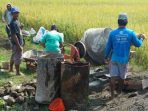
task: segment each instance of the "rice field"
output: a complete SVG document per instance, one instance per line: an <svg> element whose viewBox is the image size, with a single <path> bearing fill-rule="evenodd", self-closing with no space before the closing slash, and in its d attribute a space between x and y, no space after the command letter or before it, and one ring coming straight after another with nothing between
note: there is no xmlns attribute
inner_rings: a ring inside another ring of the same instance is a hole
<svg viewBox="0 0 148 111"><path fill-rule="evenodd" d="M113 29L117 27L117 18L119 13L122 12L127 12L129 17L129 22L128 27L134 30L138 33L144 33L148 36L148 4L148 0L0 0L0 13L4 12L5 6L8 2L12 3L13 6L17 6L20 10L21 12L20 16L21 22L22 22L27 26L35 28L37 30L40 26L44 26L48 29L50 29L51 24L57 24L57 27L58 25L60 31L64 33L66 42L74 42L78 40L82 37L85 30L89 28L96 27L109 27ZM141 48L132 48L137 51L137 55L135 61L146 68L148 67L148 43L146 40Z"/></svg>

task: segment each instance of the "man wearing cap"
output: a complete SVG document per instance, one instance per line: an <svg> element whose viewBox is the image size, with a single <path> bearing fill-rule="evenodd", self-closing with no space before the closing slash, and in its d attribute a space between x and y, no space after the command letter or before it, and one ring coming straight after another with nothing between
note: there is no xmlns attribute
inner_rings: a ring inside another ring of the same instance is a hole
<svg viewBox="0 0 148 111"><path fill-rule="evenodd" d="M106 46L105 55L105 61L107 64L107 61L111 53L110 70L111 81L110 79L111 96L112 100L114 97L115 83L117 79L118 81L118 91L121 92L122 90L124 80L126 77L127 72L127 68L130 52L130 46L133 45L137 47L140 47L142 45L143 41L145 38L145 36L143 35L138 38L134 31L130 29L126 28L126 26L128 22L128 18L126 13L120 13L118 19L118 25L119 27L111 32L109 36L109 38Z"/></svg>
<svg viewBox="0 0 148 111"><path fill-rule="evenodd" d="M23 39L21 33L20 24L18 20L19 14L19 10L15 7L11 9L11 13L13 18L10 24L11 37L12 47L12 55L10 61L10 72L13 71L13 64L15 64L16 71L16 75L20 75L21 74L20 71L20 67L22 55L23 49L22 47L24 43L23 44Z"/></svg>
<svg viewBox="0 0 148 111"><path fill-rule="evenodd" d="M42 45L45 49L45 52L50 53L58 53L56 54L61 53L63 53L63 43L64 41L62 35L61 37L61 33L59 33L56 25L52 25L51 27L51 31L46 32L44 36L42 37L41 41L40 41Z"/></svg>
<svg viewBox="0 0 148 111"><path fill-rule="evenodd" d="M6 6L7 8L2 15L2 22L6 24L6 31L9 38L10 36L10 31L9 26L12 19L11 11L11 7L12 8L10 3L9 2Z"/></svg>

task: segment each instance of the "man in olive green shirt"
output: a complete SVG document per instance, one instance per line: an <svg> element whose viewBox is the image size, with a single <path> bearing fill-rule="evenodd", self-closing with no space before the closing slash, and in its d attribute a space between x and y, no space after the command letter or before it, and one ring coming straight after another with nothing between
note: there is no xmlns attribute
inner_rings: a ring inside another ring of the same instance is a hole
<svg viewBox="0 0 148 111"><path fill-rule="evenodd" d="M41 42L41 43L45 49L44 48L45 52L50 53L62 53L63 46L63 42L64 42L62 37L61 36L59 32L57 32L57 28L56 25L52 25L51 27L51 31L46 32L44 36L43 37L40 42Z"/></svg>

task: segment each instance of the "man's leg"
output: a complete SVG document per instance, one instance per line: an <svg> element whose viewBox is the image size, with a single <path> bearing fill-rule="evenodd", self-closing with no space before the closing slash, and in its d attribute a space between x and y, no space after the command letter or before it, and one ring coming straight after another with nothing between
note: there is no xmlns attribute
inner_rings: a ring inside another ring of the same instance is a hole
<svg viewBox="0 0 148 111"><path fill-rule="evenodd" d="M16 65L15 64L16 71L16 75L21 75L20 72L20 64Z"/></svg>
<svg viewBox="0 0 148 111"><path fill-rule="evenodd" d="M17 59L14 61L16 71L16 75L21 75L20 70L21 58L19 56L15 56ZM17 57L18 57L19 58L17 58Z"/></svg>
<svg viewBox="0 0 148 111"><path fill-rule="evenodd" d="M13 60L10 60L10 67L9 72L13 72L13 68L14 62Z"/></svg>
<svg viewBox="0 0 148 111"><path fill-rule="evenodd" d="M20 71L20 67L22 55L22 50L21 52L17 50L16 49L15 59L14 63L15 61L16 74L17 75L21 75Z"/></svg>
<svg viewBox="0 0 148 111"><path fill-rule="evenodd" d="M14 59L14 50L12 46L12 54L10 60L10 65L9 72L13 72Z"/></svg>
<svg viewBox="0 0 148 111"><path fill-rule="evenodd" d="M116 78L115 77L111 77L110 84L111 97L112 100L115 96L114 94L115 88Z"/></svg>
<svg viewBox="0 0 148 111"><path fill-rule="evenodd" d="M119 88L118 89L119 93L121 93L123 88L125 77L126 79L127 74L127 70L128 64L119 64L121 63L118 64L119 68L120 75L119 82Z"/></svg>
<svg viewBox="0 0 148 111"><path fill-rule="evenodd" d="M121 93L123 88L124 83L124 79L120 78L118 80L118 93Z"/></svg>
<svg viewBox="0 0 148 111"><path fill-rule="evenodd" d="M114 94L116 82L116 80L118 76L119 72L118 71L118 67L116 62L111 62L110 65L110 74L111 78L110 83L111 97L111 99L113 99L115 95Z"/></svg>

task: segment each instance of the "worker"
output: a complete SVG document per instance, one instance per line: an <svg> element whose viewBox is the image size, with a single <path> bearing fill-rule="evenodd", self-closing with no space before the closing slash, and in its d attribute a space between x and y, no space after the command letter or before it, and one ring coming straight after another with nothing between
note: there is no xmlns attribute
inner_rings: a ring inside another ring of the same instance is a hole
<svg viewBox="0 0 148 111"><path fill-rule="evenodd" d="M9 26L12 19L11 10L12 7L10 3L9 2L6 6L7 9L6 9L2 15L2 22L6 24L6 31L9 39L10 41L10 31ZM10 43L11 45L11 42Z"/></svg>
<svg viewBox="0 0 148 111"><path fill-rule="evenodd" d="M45 52L50 53L63 53L63 41L64 43L63 39L58 31L58 30L56 25L52 25L51 27L51 31L47 31L42 38L40 42L41 42L41 45L45 48Z"/></svg>
<svg viewBox="0 0 148 111"><path fill-rule="evenodd" d="M21 32L19 21L19 19L18 21L20 10L19 12L18 8L15 7L11 9L11 13L13 18L12 19L11 23L10 24L11 37L12 49L12 55L10 61L10 72L14 71L13 70L13 64L15 64L16 71L16 75L20 75L23 73L20 73L20 67L23 50L23 47L22 47L24 43L23 42L23 38Z"/></svg>
<svg viewBox="0 0 148 111"><path fill-rule="evenodd" d="M122 91L124 80L126 78L127 74L127 69L130 52L130 48L132 44L133 45L137 47L140 47L142 45L143 41L146 38L142 33L138 39L138 37L133 30L129 29L126 27L128 22L128 17L126 13L120 13L118 19L118 23L119 27L111 32L109 36L109 38L106 46L105 55L105 63L108 63L108 61L107 61L111 53L110 70L110 74L111 78L110 82L111 94L111 98L112 100L115 96L115 94L114 93L116 80L118 80L118 93L121 93Z"/></svg>

